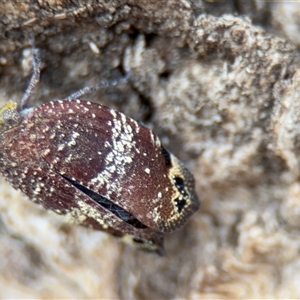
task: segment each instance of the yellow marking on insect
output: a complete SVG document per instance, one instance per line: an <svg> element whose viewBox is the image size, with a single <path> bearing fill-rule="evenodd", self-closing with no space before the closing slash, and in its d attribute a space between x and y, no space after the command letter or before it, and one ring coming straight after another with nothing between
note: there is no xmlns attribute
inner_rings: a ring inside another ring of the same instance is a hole
<svg viewBox="0 0 300 300"><path fill-rule="evenodd" d="M17 105L17 103L11 100L10 100L0 108L0 123L6 123L4 116L4 114L8 113L9 111L14 112L12 111L16 111Z"/></svg>

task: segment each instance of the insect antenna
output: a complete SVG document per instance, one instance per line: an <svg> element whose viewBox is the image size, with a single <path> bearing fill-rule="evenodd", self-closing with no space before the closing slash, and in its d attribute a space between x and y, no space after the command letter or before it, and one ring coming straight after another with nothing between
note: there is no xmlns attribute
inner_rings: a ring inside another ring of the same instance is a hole
<svg viewBox="0 0 300 300"><path fill-rule="evenodd" d="M31 96L33 91L36 87L39 82L40 78L41 61L39 49L35 47L35 41L34 36L35 35L31 34L30 39L31 39L32 47L32 59L33 73L28 86L21 100L20 108L21 110L25 107L29 100Z"/></svg>

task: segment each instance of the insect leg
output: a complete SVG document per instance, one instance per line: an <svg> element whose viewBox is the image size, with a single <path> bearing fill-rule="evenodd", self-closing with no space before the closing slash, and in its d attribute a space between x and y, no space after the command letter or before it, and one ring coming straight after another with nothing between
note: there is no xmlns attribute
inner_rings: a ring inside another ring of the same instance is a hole
<svg viewBox="0 0 300 300"><path fill-rule="evenodd" d="M95 91L99 89L108 88L112 87L117 86L126 82L127 82L130 75L130 73L127 73L126 76L123 77L118 79L112 80L104 80L93 86L91 86L83 88L67 97L65 100L74 100L79 99L83 96L94 92Z"/></svg>

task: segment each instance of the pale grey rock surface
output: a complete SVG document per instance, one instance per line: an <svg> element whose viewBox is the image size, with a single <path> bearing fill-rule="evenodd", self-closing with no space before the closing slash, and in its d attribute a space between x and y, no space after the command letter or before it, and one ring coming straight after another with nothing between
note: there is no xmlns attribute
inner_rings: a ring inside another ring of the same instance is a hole
<svg viewBox="0 0 300 300"><path fill-rule="evenodd" d="M29 33L35 32L37 46L41 49L43 64L42 78L31 104L36 105L52 99L63 98L82 87L96 83L104 78L117 78L130 69L132 73L130 84L89 95L88 100L99 102L120 110L153 128L169 149L187 164L195 176L198 195L202 202L201 209L182 230L166 236L166 257L161 257L136 250L103 233L65 223L64 219L35 205L0 179L0 298L88 298L109 299L296 298L300 298L300 250L299 119L299 103L300 85L297 31L299 27L296 8L283 3L249 2L237 1L235 6L230 2L225 3L175 0L169 1L78 1L76 6L68 1L44 1L11 2L0 5L0 105L10 98L16 101L21 98L31 73ZM293 17L280 22L279 11Z"/></svg>

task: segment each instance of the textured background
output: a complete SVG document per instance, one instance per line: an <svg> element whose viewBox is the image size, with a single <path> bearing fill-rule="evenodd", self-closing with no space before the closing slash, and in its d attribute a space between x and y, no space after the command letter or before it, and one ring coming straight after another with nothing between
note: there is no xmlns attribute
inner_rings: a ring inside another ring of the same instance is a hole
<svg viewBox="0 0 300 300"><path fill-rule="evenodd" d="M300 28L300 4L290 2L244 1L227 1L223 2L174 0L164 1L135 0L127 1L73 1L61 0L19 1L11 0L0 3L0 105L10 98L18 102L26 88L31 71L29 34L34 32L37 46L41 49L43 63L41 81L30 104L37 105L49 100L63 98L85 86L94 84L105 78L118 78L131 68L132 76L129 84L93 93L88 99L115 108L153 128L167 147L189 167L195 176L197 193L202 202L201 209L182 230L166 236L166 257L161 257L139 251L104 233L65 223L64 219L35 205L0 179L0 298L90 298L113 299L286 298L300 298L300 179L299 159L300 133L300 70L299 66Z"/></svg>

